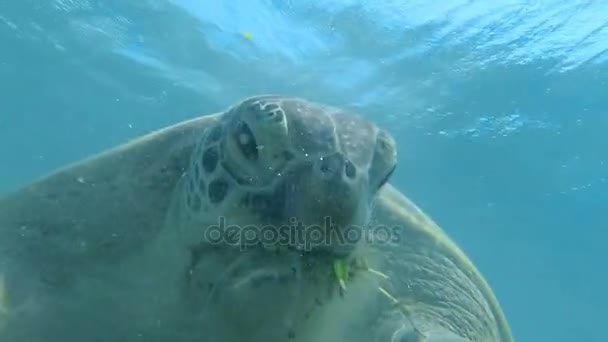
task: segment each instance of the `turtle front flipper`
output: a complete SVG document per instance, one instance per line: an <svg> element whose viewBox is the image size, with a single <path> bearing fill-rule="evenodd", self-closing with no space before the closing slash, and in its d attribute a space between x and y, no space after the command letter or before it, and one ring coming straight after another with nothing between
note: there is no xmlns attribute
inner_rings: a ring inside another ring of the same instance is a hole
<svg viewBox="0 0 608 342"><path fill-rule="evenodd" d="M490 287L471 261L453 241L421 210L394 187L388 184L379 191L374 208L373 227L391 227L392 235L388 241L377 241L368 245L365 253L371 266L384 272L390 277L386 282L385 288L390 297L383 308L377 308L385 321L392 321L394 325L409 324L425 338L423 341L433 341L432 336L455 336L445 341L473 341L512 342L513 338L508 324L499 303ZM442 341L442 337L435 337Z"/></svg>
<svg viewBox="0 0 608 342"><path fill-rule="evenodd" d="M83 340L125 340L139 333L138 324L148 326L150 312L164 314L150 298L170 298L173 292L171 286L160 287L180 272L170 266L176 263L169 255L177 254L177 248L163 248L160 253L152 253L152 247L165 228L164 224L176 187L188 165L190 154L205 130L218 116L203 116L153 132L111 149L61 168L10 193L0 195L0 273L4 278L0 298L0 341L54 341Z"/></svg>
<svg viewBox="0 0 608 342"><path fill-rule="evenodd" d="M393 332L389 341L394 342L472 342L471 340L461 337L446 329L439 327L430 330L423 334L422 334L416 329L409 326L405 325Z"/></svg>

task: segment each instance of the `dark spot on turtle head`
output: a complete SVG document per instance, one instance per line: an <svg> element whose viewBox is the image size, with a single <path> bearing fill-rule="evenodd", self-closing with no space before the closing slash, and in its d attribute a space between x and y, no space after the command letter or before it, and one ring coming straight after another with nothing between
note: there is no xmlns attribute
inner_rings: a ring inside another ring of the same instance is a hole
<svg viewBox="0 0 608 342"><path fill-rule="evenodd" d="M228 190L228 185L225 181L220 179L217 179L210 182L208 186L208 194L209 198L212 203L216 204L222 201L226 197Z"/></svg>
<svg viewBox="0 0 608 342"><path fill-rule="evenodd" d="M294 339L296 336L295 331L292 329L291 328L288 332L288 338L290 339Z"/></svg>
<svg viewBox="0 0 608 342"><path fill-rule="evenodd" d="M223 130L222 125L217 124L212 128L211 128L206 138L205 143L206 144L210 144L218 142L221 138L223 134Z"/></svg>
<svg viewBox="0 0 608 342"><path fill-rule="evenodd" d="M203 152L202 161L202 165L206 173L209 174L213 172L216 168L219 161L219 154L216 148L214 147L210 147Z"/></svg>
<svg viewBox="0 0 608 342"><path fill-rule="evenodd" d="M235 139L244 157L252 161L256 161L258 158L258 150L257 143L253 134L249 126L244 122L240 121L237 125L235 133Z"/></svg>
<svg viewBox="0 0 608 342"><path fill-rule="evenodd" d="M345 173L347 177L353 179L356 175L357 171L355 166L350 160L346 160L345 165Z"/></svg>

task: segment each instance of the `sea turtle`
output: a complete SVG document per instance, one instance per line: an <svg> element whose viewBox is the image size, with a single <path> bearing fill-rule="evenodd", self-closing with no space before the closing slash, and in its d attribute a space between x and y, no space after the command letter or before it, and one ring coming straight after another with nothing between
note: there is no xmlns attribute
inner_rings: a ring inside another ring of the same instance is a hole
<svg viewBox="0 0 608 342"><path fill-rule="evenodd" d="M152 133L58 171L0 199L0 340L64 341L73 339L139 341L375 341L512 341L511 332L493 292L468 258L421 210L387 182L396 167L396 147L392 136L356 113L290 96L266 95L244 99L223 112L199 117Z"/></svg>

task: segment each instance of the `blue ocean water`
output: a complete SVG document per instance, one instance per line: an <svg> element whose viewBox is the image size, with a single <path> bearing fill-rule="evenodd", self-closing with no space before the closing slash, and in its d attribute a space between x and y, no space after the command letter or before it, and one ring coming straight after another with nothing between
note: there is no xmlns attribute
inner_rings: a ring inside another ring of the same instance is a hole
<svg viewBox="0 0 608 342"><path fill-rule="evenodd" d="M495 291L518 341L608 341L605 320L608 315L607 233L603 215L608 208L608 144L605 135L608 130L608 2L604 1L418 1L294 1L242 0L209 2L189 0L96 1L92 0L12 1L0 1L0 193L8 192L56 168L171 123L219 110L246 96L268 92L296 95L359 111L393 133L399 144L399 167L392 181L437 221L474 261Z"/></svg>

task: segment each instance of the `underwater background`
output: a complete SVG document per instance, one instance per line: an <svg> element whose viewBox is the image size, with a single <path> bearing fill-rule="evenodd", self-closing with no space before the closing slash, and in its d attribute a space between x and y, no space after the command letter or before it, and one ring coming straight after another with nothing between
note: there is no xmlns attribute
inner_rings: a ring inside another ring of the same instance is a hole
<svg viewBox="0 0 608 342"><path fill-rule="evenodd" d="M189 118L221 110L244 97L262 93L295 95L358 111L395 135L399 145L399 165L392 182L432 217L459 244L487 279L500 301L517 341L608 341L608 271L606 215L608 208L608 1L387 1L134 0L0 0L0 193L8 192L61 166L122 143L141 134Z"/></svg>

